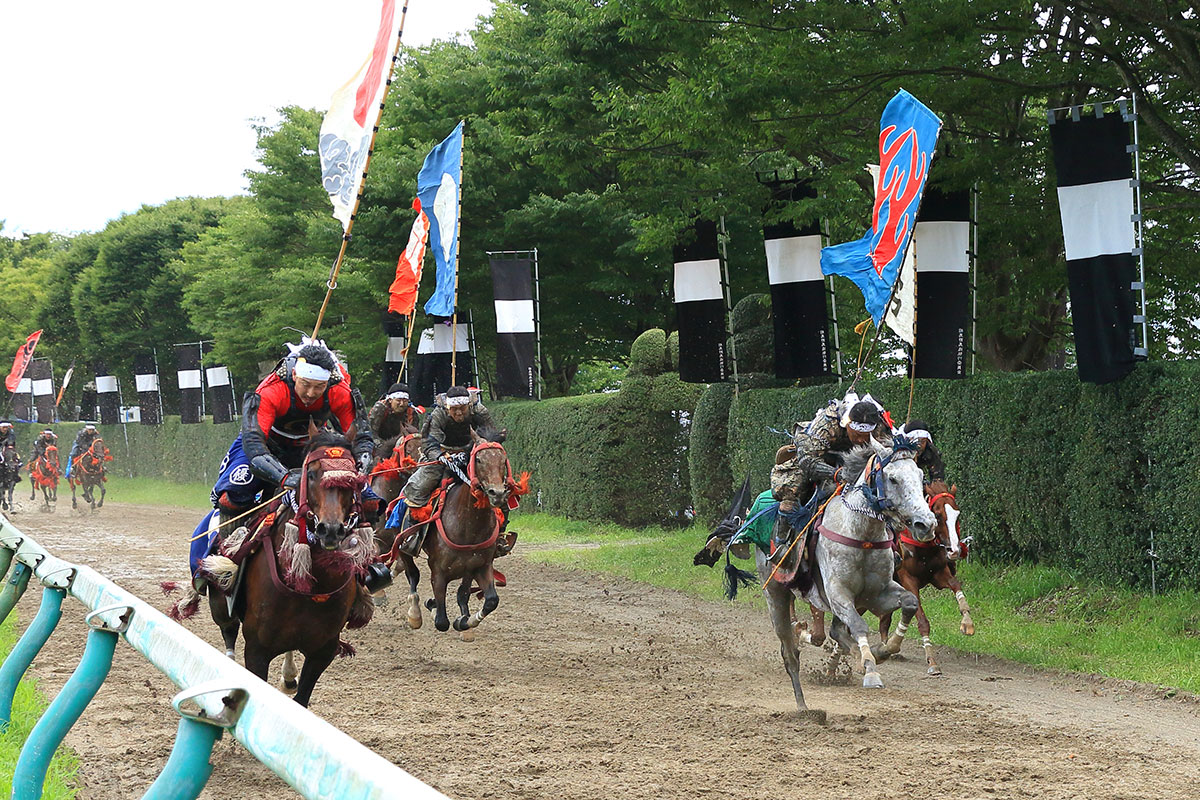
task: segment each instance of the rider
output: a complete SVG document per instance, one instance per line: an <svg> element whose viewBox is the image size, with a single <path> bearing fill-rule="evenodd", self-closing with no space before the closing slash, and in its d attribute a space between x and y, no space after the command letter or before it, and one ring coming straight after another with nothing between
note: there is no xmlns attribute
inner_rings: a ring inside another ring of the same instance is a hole
<svg viewBox="0 0 1200 800"><path fill-rule="evenodd" d="M83 427L78 433L75 439L69 454L65 476L69 478L72 472L72 468L77 458L91 447L95 439L99 437L99 432L95 423L90 422L86 422Z"/></svg>
<svg viewBox="0 0 1200 800"><path fill-rule="evenodd" d="M11 421L5 419L0 421L0 451L9 447L16 448L16 435L14 427ZM16 471L16 480L19 482L21 478L19 470L22 465L19 454L16 456L17 462L15 467Z"/></svg>
<svg viewBox="0 0 1200 800"><path fill-rule="evenodd" d="M34 442L32 452L31 461L35 462L45 454L47 447L57 444L57 436L52 429L47 428L41 432Z"/></svg>
<svg viewBox="0 0 1200 800"><path fill-rule="evenodd" d="M945 482L945 469L942 457L939 450L935 447L927 423L919 420L912 420L900 428L900 433L917 442L918 454L916 462L923 472L927 471L928 475L927 483Z"/></svg>
<svg viewBox="0 0 1200 800"><path fill-rule="evenodd" d="M437 402L431 412L426 416L422 430L423 441L422 450L423 460L429 462L415 471L400 494L405 510L400 530L407 530L412 526L412 510L423 508L429 504L432 492L439 486L444 472L452 463L453 454L469 452L479 438L476 430L494 427L490 412L466 387L452 386ZM400 551L414 557L420 550L426 528L422 526L401 543Z"/></svg>
<svg viewBox="0 0 1200 800"><path fill-rule="evenodd" d="M373 405L368 416L371 430L378 441L384 441L405 433L416 432L421 428L422 415L419 409L411 405L409 387L403 383L395 383L389 388L388 392Z"/></svg>

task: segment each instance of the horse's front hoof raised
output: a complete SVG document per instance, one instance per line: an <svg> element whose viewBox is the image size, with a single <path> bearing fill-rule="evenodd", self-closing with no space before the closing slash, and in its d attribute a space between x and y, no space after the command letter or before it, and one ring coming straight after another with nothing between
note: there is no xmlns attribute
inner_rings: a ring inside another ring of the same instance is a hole
<svg viewBox="0 0 1200 800"><path fill-rule="evenodd" d="M297 691L298 685L298 680L283 680L281 683L281 691L286 694L293 695Z"/></svg>
<svg viewBox="0 0 1200 800"><path fill-rule="evenodd" d="M884 685L881 677L879 673L875 671L865 673L862 684L864 688L881 689Z"/></svg>
<svg viewBox="0 0 1200 800"><path fill-rule="evenodd" d="M937 664L929 664L927 671L927 675L932 676L942 676L942 671Z"/></svg>
<svg viewBox="0 0 1200 800"><path fill-rule="evenodd" d="M975 629L973 622L970 618L965 618L960 625L960 631L965 635L974 635Z"/></svg>
<svg viewBox="0 0 1200 800"><path fill-rule="evenodd" d="M460 632L468 630L470 627L469 623L470 621L470 616L461 616L452 623L455 630Z"/></svg>

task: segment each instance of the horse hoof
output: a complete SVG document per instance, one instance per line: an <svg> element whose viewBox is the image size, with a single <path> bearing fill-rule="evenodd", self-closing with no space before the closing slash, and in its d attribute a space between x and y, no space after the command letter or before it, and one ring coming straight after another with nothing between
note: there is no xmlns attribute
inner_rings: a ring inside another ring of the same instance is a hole
<svg viewBox="0 0 1200 800"><path fill-rule="evenodd" d="M863 680L862 684L864 688L881 689L884 685L881 677L878 672L873 671L865 674Z"/></svg>
<svg viewBox="0 0 1200 800"><path fill-rule="evenodd" d="M423 624L423 618L419 615L414 616L408 616L406 619L408 625L413 631L421 628Z"/></svg>
<svg viewBox="0 0 1200 800"><path fill-rule="evenodd" d="M963 622L960 626L960 631L965 635L974 635L975 629L973 623L967 622Z"/></svg>
<svg viewBox="0 0 1200 800"><path fill-rule="evenodd" d="M435 599L431 598L425 602L425 608L428 610L434 610L436 607L436 603Z"/></svg>
<svg viewBox="0 0 1200 800"><path fill-rule="evenodd" d="M462 630L460 635L463 642L473 642L476 637L476 631L473 629Z"/></svg>
<svg viewBox="0 0 1200 800"><path fill-rule="evenodd" d="M894 655L900 652L903 642L903 637L893 633L887 640L886 645L886 649L889 654Z"/></svg>
<svg viewBox="0 0 1200 800"><path fill-rule="evenodd" d="M281 691L286 694L292 695L297 691L298 685L298 680L293 680L289 681L285 680L281 684Z"/></svg>
<svg viewBox="0 0 1200 800"><path fill-rule="evenodd" d="M939 666L935 664L931 664L927 670L927 675L932 676L942 676L942 671Z"/></svg>
<svg viewBox="0 0 1200 800"><path fill-rule="evenodd" d="M797 717L799 721L812 723L823 726L827 724L827 713L823 710L803 708L797 710Z"/></svg>
<svg viewBox="0 0 1200 800"><path fill-rule="evenodd" d="M467 616L462 616L454 620L453 624L454 630L462 632L468 630L470 627L469 623L471 619Z"/></svg>
<svg viewBox="0 0 1200 800"><path fill-rule="evenodd" d="M440 632L447 632L450 628L450 624L448 618L444 621L440 620L435 620L435 628Z"/></svg>

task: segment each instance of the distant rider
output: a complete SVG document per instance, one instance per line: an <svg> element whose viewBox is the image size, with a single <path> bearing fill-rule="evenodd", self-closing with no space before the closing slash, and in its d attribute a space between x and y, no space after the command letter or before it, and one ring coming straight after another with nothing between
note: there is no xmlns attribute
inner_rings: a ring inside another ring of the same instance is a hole
<svg viewBox="0 0 1200 800"><path fill-rule="evenodd" d="M14 425L8 420L0 420L0 452L9 447L16 448L16 435ZM16 458L16 479L18 482L22 479L19 470L23 463L17 453Z"/></svg>
<svg viewBox="0 0 1200 800"><path fill-rule="evenodd" d="M65 476L70 478L74 464L77 459L91 448L92 444L99 436L99 432L95 423L87 422L82 429L78 432L71 449L68 460Z"/></svg>
<svg viewBox="0 0 1200 800"><path fill-rule="evenodd" d="M918 448L917 465L928 475L926 483L945 482L945 469L941 453L934 445L928 424L919 420L911 420L899 430L907 437L916 441Z"/></svg>
<svg viewBox="0 0 1200 800"><path fill-rule="evenodd" d="M57 444L57 435L50 429L44 429L34 441L32 449L31 461L35 462L41 458L45 453L47 447Z"/></svg>
<svg viewBox="0 0 1200 800"><path fill-rule="evenodd" d="M423 418L421 412L411 404L409 385L399 382L392 385L386 394L373 405L368 416L371 430L377 441L384 441L405 434L419 432Z"/></svg>

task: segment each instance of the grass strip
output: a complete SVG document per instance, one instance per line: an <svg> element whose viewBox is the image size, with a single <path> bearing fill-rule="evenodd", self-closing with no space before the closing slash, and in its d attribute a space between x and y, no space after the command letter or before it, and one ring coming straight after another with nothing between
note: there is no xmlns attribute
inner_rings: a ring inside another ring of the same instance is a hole
<svg viewBox="0 0 1200 800"><path fill-rule="evenodd" d="M0 734L0 797L11 797L13 775L21 748L35 724L49 704L37 688L35 679L27 677L20 682L14 700L11 723L7 730ZM66 747L60 747L51 761L42 797L46 800L69 800L76 797L78 789L76 776L79 765L78 757ZM17 640L14 621L16 615L15 610L0 627L0 653L6 658Z"/></svg>
<svg viewBox="0 0 1200 800"><path fill-rule="evenodd" d="M1086 673L1200 692L1200 674L1193 668L1200 656L1200 593L1180 591L1152 597L1136 591L1103 587L1062 569L1033 565L997 565L973 561L958 568L976 628L974 637L959 633L960 615L953 594L928 588L921 594L935 645L999 657L1037 667ZM519 514L511 523L521 533L517 552L532 561L619 576L711 600L723 600L721 561L713 569L692 566L692 557L704 543L704 529L627 529L608 524L592 524L541 514ZM757 586L742 590L736 602L766 607ZM734 560L741 568L753 571L752 562ZM908 638L919 638L915 623ZM919 645L906 648L919 657Z"/></svg>
<svg viewBox="0 0 1200 800"><path fill-rule="evenodd" d="M211 509L210 493L212 485L199 483L174 483L166 480L144 477L129 478L117 475L110 475L107 484L106 504L110 502L197 509ZM70 499L70 488L64 483L59 486L58 505L63 507L64 501L69 507Z"/></svg>

